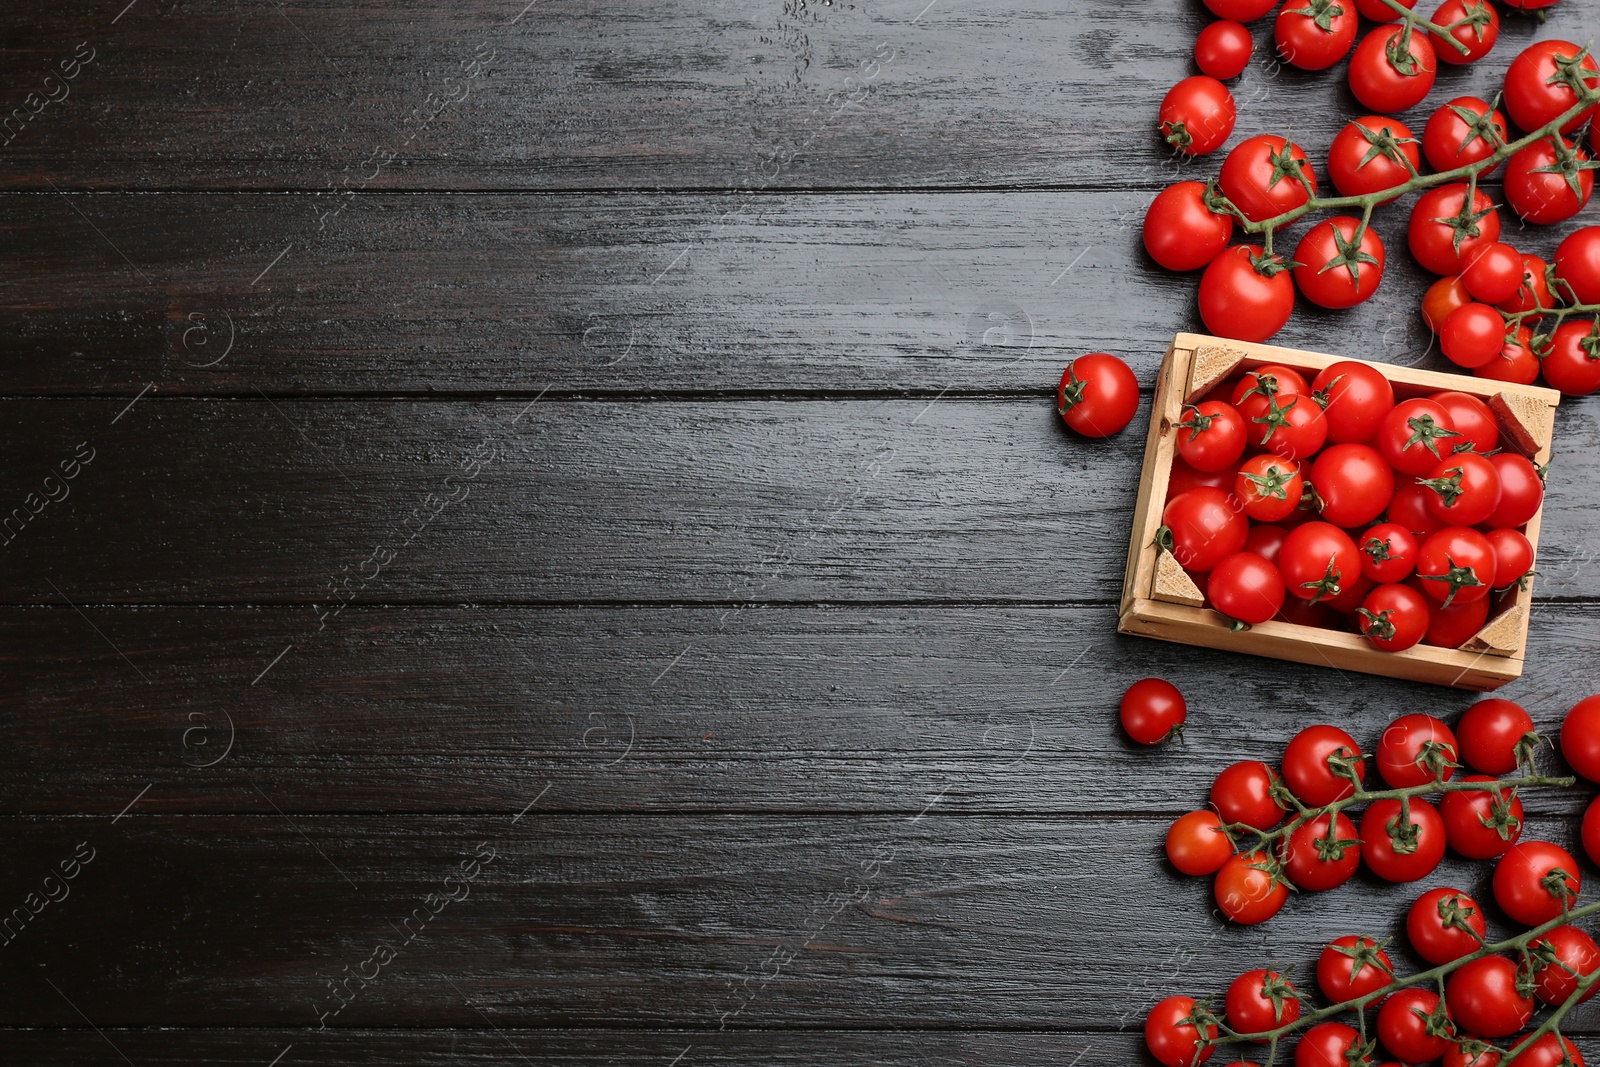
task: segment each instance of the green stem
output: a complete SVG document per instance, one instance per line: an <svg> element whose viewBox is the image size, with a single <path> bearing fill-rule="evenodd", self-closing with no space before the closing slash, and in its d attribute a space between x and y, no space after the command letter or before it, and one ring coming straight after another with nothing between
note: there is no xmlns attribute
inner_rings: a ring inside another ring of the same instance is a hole
<svg viewBox="0 0 1600 1067"><path fill-rule="evenodd" d="M1406 21L1449 43L1455 50L1464 55L1469 51L1468 47L1449 34L1449 30L1466 23L1460 22L1454 23L1447 27L1443 27L1405 7L1399 0L1382 0L1385 4L1395 11Z"/></svg>
<svg viewBox="0 0 1600 1067"><path fill-rule="evenodd" d="M1521 1050L1526 1050L1546 1034L1554 1033L1560 1038L1559 1023L1571 1009L1575 1007L1583 1000L1586 993L1600 978L1600 969L1581 977L1570 997L1553 1011L1545 1021L1524 1039L1518 1043L1519 1051L1509 1053L1500 1061L1501 1067L1507 1067L1521 1055Z"/></svg>

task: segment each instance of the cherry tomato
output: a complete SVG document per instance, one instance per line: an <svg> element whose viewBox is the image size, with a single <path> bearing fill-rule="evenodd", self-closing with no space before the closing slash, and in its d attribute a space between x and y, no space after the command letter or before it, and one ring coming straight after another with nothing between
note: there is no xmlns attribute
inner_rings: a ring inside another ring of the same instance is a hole
<svg viewBox="0 0 1600 1067"><path fill-rule="evenodd" d="M1584 1058L1575 1044L1565 1037L1560 1037L1553 1033L1546 1033L1535 1041L1523 1040L1513 1047L1512 1053L1518 1057L1515 1061L1517 1067L1585 1067ZM1510 0L1515 7L1516 0Z"/></svg>
<svg viewBox="0 0 1600 1067"><path fill-rule="evenodd" d="M1200 472L1191 467L1179 457L1174 456L1170 472L1166 495L1166 503L1192 488L1208 487L1231 491L1235 480L1236 470L1231 467L1215 472Z"/></svg>
<svg viewBox="0 0 1600 1067"><path fill-rule="evenodd" d="M1364 936L1346 935L1333 940L1319 955L1317 966L1318 983L1325 997L1333 1004L1341 1004L1364 997L1391 984L1394 974L1392 962L1387 952L1374 939Z"/></svg>
<svg viewBox="0 0 1600 1067"><path fill-rule="evenodd" d="M1494 452L1499 447L1499 429L1495 416L1486 403L1476 397L1466 393L1451 390L1433 394L1428 398L1445 409L1450 418L1452 427L1465 439L1454 443L1452 452L1462 444L1470 444L1473 451L1483 454Z"/></svg>
<svg viewBox="0 0 1600 1067"><path fill-rule="evenodd" d="M1294 304L1294 291L1291 273L1277 256L1266 257L1259 246L1237 245L1225 249L1210 262L1202 276L1199 291L1200 314L1207 329L1215 335L1253 342L1265 341L1277 333L1289 319Z"/></svg>
<svg viewBox="0 0 1600 1067"><path fill-rule="evenodd" d="M1450 454L1461 437L1445 408L1435 401L1417 398L1399 402L1384 418L1377 437L1377 449L1396 471L1413 475L1425 475Z"/></svg>
<svg viewBox="0 0 1600 1067"><path fill-rule="evenodd" d="M1462 891L1446 887L1439 887L1424 892L1409 909L1406 926L1408 940L1420 956L1429 963L1436 965L1448 963L1476 952L1484 943L1486 924L1481 908L1472 897Z"/></svg>
<svg viewBox="0 0 1600 1067"><path fill-rule="evenodd" d="M1353 361L1341 361L1323 369L1311 384L1313 395L1324 408L1328 427L1328 441L1335 443L1370 443L1376 436L1383 418L1394 405L1393 389L1387 378L1370 364Z"/></svg>
<svg viewBox="0 0 1600 1067"><path fill-rule="evenodd" d="M1258 135L1242 142L1230 151L1221 168L1219 179L1220 190L1244 216L1252 221L1263 221L1303 205L1318 186L1314 170L1301 146L1274 135Z"/></svg>
<svg viewBox="0 0 1600 1067"><path fill-rule="evenodd" d="M1331 815L1323 814L1295 828L1284 841L1282 851L1284 870L1290 881L1302 891L1327 891L1345 883L1354 875L1360 864L1361 846L1355 826L1342 812Z"/></svg>
<svg viewBox="0 0 1600 1067"><path fill-rule="evenodd" d="M1206 587L1206 596L1209 606L1231 619L1249 625L1265 622L1274 617L1282 606L1285 594L1282 578L1274 565L1255 553L1240 551L1222 560L1211 572Z"/></svg>
<svg viewBox="0 0 1600 1067"><path fill-rule="evenodd" d="M1314 604L1292 596L1286 596L1285 603L1278 616L1279 620L1297 625L1318 628L1327 628L1335 625L1333 613L1326 600Z"/></svg>
<svg viewBox="0 0 1600 1067"><path fill-rule="evenodd" d="M1409 26L1380 26L1367 34L1356 48L1349 65L1348 78L1351 90L1365 109L1386 114L1404 111L1420 103L1433 86L1437 70L1437 61L1433 45L1425 33L1409 32Z"/></svg>
<svg viewBox="0 0 1600 1067"><path fill-rule="evenodd" d="M1553 259L1556 277L1561 281L1576 303L1600 303L1600 226L1585 226L1568 235L1558 246Z"/></svg>
<svg viewBox="0 0 1600 1067"><path fill-rule="evenodd" d="M1489 603L1487 597L1478 600L1435 608L1424 642L1437 647L1457 648L1478 633L1487 621Z"/></svg>
<svg viewBox="0 0 1600 1067"><path fill-rule="evenodd" d="M1422 141L1423 153L1435 171L1447 171L1478 162L1492 155L1498 147L1508 141L1508 129L1504 115L1478 97L1462 96L1451 100L1433 113L1424 129ZM1480 180L1498 168L1496 164L1480 172Z"/></svg>
<svg viewBox="0 0 1600 1067"><path fill-rule="evenodd" d="M1442 525L1429 508L1426 501L1433 495L1433 491L1420 483L1415 475L1397 475L1395 491L1388 509L1387 516L1390 521L1404 528L1420 541L1440 529Z"/></svg>
<svg viewBox="0 0 1600 1067"><path fill-rule="evenodd" d="M1445 826L1437 810L1425 800L1413 796L1408 803L1407 819L1401 820L1401 800L1381 799L1370 804L1361 819L1362 858L1370 869L1381 878L1394 882L1410 882L1425 877L1435 869L1443 858L1446 846Z"/></svg>
<svg viewBox="0 0 1600 1067"><path fill-rule="evenodd" d="M1258 851L1233 855L1218 873L1213 887L1215 900L1225 917L1242 925L1254 925L1268 920L1280 910L1288 897L1288 888L1275 872L1275 866L1268 853Z"/></svg>
<svg viewBox="0 0 1600 1067"><path fill-rule="evenodd" d="M1522 276L1517 293L1513 298L1500 304L1500 309L1508 314L1529 313L1523 322L1534 323L1543 318L1542 311L1554 309L1557 305L1549 284L1546 262L1538 256L1524 253L1522 257Z"/></svg>
<svg viewBox="0 0 1600 1067"><path fill-rule="evenodd" d="M1120 704L1120 718L1122 726L1132 740L1141 745L1155 745L1165 743L1180 735L1187 711L1185 699L1175 685L1162 679L1146 678L1132 684L1123 694Z"/></svg>
<svg viewBox="0 0 1600 1067"><path fill-rule="evenodd" d="M1329 523L1317 521L1303 524L1292 530L1286 539L1280 554L1279 567L1288 591L1298 597L1315 602L1339 596L1346 587L1357 582L1361 575L1361 554L1347 533Z"/></svg>
<svg viewBox="0 0 1600 1067"><path fill-rule="evenodd" d="M1450 1012L1458 1025L1470 1032L1491 1039L1506 1037L1519 1031L1531 1018L1534 1006L1532 997L1519 994L1517 990L1517 966L1507 956L1491 955L1467 962L1451 974L1446 986L1446 998Z"/></svg>
<svg viewBox="0 0 1600 1067"><path fill-rule="evenodd" d="M1233 405L1213 400L1185 407L1183 420L1175 425L1178 454L1191 466L1200 471L1217 471L1237 463L1246 446L1247 431L1244 419Z"/></svg>
<svg viewBox="0 0 1600 1067"><path fill-rule="evenodd" d="M1319 222L1301 238L1295 252L1294 284L1309 300L1322 307L1338 309L1351 307L1368 299L1377 289L1382 278L1385 260L1384 246L1377 232L1369 226L1363 231L1359 242L1354 239L1361 220L1348 216L1335 216Z"/></svg>
<svg viewBox="0 0 1600 1067"><path fill-rule="evenodd" d="M1455 310L1445 319L1439 332L1442 350L1448 359L1459 366L1470 369L1484 366L1499 356L1503 345L1506 327L1499 311L1486 303L1470 302Z"/></svg>
<svg viewBox="0 0 1600 1067"><path fill-rule="evenodd" d="M1219 18L1237 21L1241 23L1253 21L1266 15L1276 4L1278 0L1204 0L1206 7Z"/></svg>
<svg viewBox="0 0 1600 1067"><path fill-rule="evenodd" d="M1340 527L1351 528L1367 525L1385 510L1394 492L1393 470L1377 450L1366 444L1347 443L1332 445L1318 455L1311 468L1310 479L1322 503L1321 515L1324 520Z"/></svg>
<svg viewBox="0 0 1600 1067"><path fill-rule="evenodd" d="M1153 259L1165 269L1180 271L1197 270L1211 262L1227 245L1233 231L1233 215L1211 211L1204 199L1206 185L1196 181L1180 181L1163 190L1151 203L1146 213L1143 228L1144 245Z"/></svg>
<svg viewBox="0 0 1600 1067"><path fill-rule="evenodd" d="M1532 462L1517 453L1503 452L1489 458L1501 486L1500 502L1486 521L1493 527L1520 527L1526 524L1541 507L1544 493L1543 482Z"/></svg>
<svg viewBox="0 0 1600 1067"><path fill-rule="evenodd" d="M1472 526L1486 521L1500 505L1502 492L1499 476L1491 460L1472 452L1462 452L1440 461L1421 483L1429 487L1435 494L1428 504L1440 521L1459 526Z"/></svg>
<svg viewBox="0 0 1600 1067"><path fill-rule="evenodd" d="M1304 8L1286 4L1280 9L1274 23L1274 35L1278 54L1291 65L1306 70L1321 70L1333 65L1345 57L1354 44L1359 21L1356 11L1333 0L1307 0Z"/></svg>
<svg viewBox="0 0 1600 1067"><path fill-rule="evenodd" d="M1086 437L1099 438L1119 432L1132 420L1139 403L1138 381L1130 367L1118 357L1105 353L1091 353L1074 359L1063 374L1057 396L1058 412L1072 429Z"/></svg>
<svg viewBox="0 0 1600 1067"><path fill-rule="evenodd" d="M1215 812L1200 810L1187 813L1173 822L1166 835L1165 848L1168 858L1181 873L1192 876L1201 876L1216 873L1233 853L1233 848L1228 836L1221 830L1221 821Z"/></svg>
<svg viewBox="0 0 1600 1067"><path fill-rule="evenodd" d="M1521 284L1524 267L1521 255L1512 245L1497 241L1478 246L1467 256L1461 277L1464 284L1475 299L1487 304L1498 305L1515 297Z"/></svg>
<svg viewBox="0 0 1600 1067"><path fill-rule="evenodd" d="M1215 1049L1203 1042L1215 1039L1218 1031L1214 1021L1196 1018L1196 1000L1185 996L1170 996L1155 1004L1145 1020L1145 1038L1151 1054L1166 1067L1191 1067L1208 1059Z"/></svg>
<svg viewBox="0 0 1600 1067"><path fill-rule="evenodd" d="M1600 79L1600 69L1586 50L1568 41L1551 39L1534 42L1518 55L1506 72L1504 89L1506 108L1512 120L1525 131L1534 131L1577 105L1578 99L1569 77L1591 87ZM1561 126L1562 132L1571 132L1587 121L1593 108L1580 113ZM1581 62L1574 62L1579 55L1583 56Z"/></svg>
<svg viewBox="0 0 1600 1067"><path fill-rule="evenodd" d="M1223 81L1236 77L1243 72L1253 51L1253 39L1248 29L1238 22L1224 19L1207 25L1197 37L1194 49L1194 55L1197 65L1204 74Z"/></svg>
<svg viewBox="0 0 1600 1067"><path fill-rule="evenodd" d="M1245 550L1255 553L1276 566L1281 546L1288 533L1286 528L1275 524L1258 522L1252 524L1247 537Z"/></svg>
<svg viewBox="0 0 1600 1067"><path fill-rule="evenodd" d="M1203 487L1190 490L1174 498L1163 511L1163 523L1171 538L1171 553L1180 565L1191 571L1206 572L1227 556L1242 550L1248 531L1248 522L1227 492Z"/></svg>
<svg viewBox="0 0 1600 1067"><path fill-rule="evenodd" d="M1507 588L1519 582L1532 571L1534 554L1532 545L1524 534L1514 529L1502 528L1491 529L1486 535L1495 553L1496 568L1493 586L1496 590Z"/></svg>
<svg viewBox="0 0 1600 1067"><path fill-rule="evenodd" d="M1432 35L1436 54L1441 62L1453 65L1462 65L1476 62L1490 51L1498 39L1500 27L1499 16L1486 0L1446 0L1435 13L1431 21L1442 27L1454 26L1447 35L1467 48L1465 52L1459 51L1444 37Z"/></svg>
<svg viewBox="0 0 1600 1067"><path fill-rule="evenodd" d="M1569 396L1587 396L1600 389L1600 327L1593 320L1567 320L1556 328L1543 361L1542 369L1548 384Z"/></svg>
<svg viewBox="0 0 1600 1067"><path fill-rule="evenodd" d="M1413 206L1408 225L1408 243L1414 257L1425 269L1439 275L1460 275L1465 257L1482 244L1493 243L1499 239L1501 224L1492 201L1482 189L1475 190L1470 209L1466 208L1467 185L1453 182L1423 192Z"/></svg>
<svg viewBox="0 0 1600 1067"><path fill-rule="evenodd" d="M1300 1017L1302 1009L1301 999L1293 984L1286 976L1275 971L1256 969L1242 974L1229 985L1224 1002L1225 1016L1230 1027L1244 1036L1265 1033L1293 1023Z"/></svg>
<svg viewBox="0 0 1600 1067"><path fill-rule="evenodd" d="M1187 155L1201 155L1210 153L1223 145L1234 128L1236 117L1236 105L1231 93L1221 81L1206 75L1196 75L1182 79L1166 93L1159 110L1159 129L1166 142L1177 151Z"/></svg>
<svg viewBox="0 0 1600 1067"><path fill-rule="evenodd" d="M1581 825L1581 839L1585 851L1591 861L1600 863L1600 797L1596 797L1587 808Z"/></svg>
<svg viewBox="0 0 1600 1067"><path fill-rule="evenodd" d="M1304 480L1299 463L1268 453L1253 456L1240 465L1233 489L1234 495L1249 518L1263 522L1276 522L1289 516L1298 506L1303 496Z"/></svg>
<svg viewBox="0 0 1600 1067"><path fill-rule="evenodd" d="M1516 770L1523 757L1518 746L1531 746L1537 738L1532 718L1519 704L1503 698L1487 698L1477 702L1464 714L1457 727L1461 756L1468 765L1479 771L1495 775L1508 774Z"/></svg>
<svg viewBox="0 0 1600 1067"><path fill-rule="evenodd" d="M1354 784L1351 775L1357 780L1363 775L1365 765L1361 751L1349 734L1335 726L1318 724L1303 728L1286 746L1283 759L1283 773L1285 781L1292 793L1309 807L1321 807L1354 795ZM1342 772L1334 771L1336 764Z"/></svg>
<svg viewBox="0 0 1600 1067"><path fill-rule="evenodd" d="M1580 166L1589 159L1584 150L1563 139L1559 150L1553 140L1543 139L1518 151L1507 162L1503 188L1507 203L1525 220L1542 226L1556 223L1575 216L1588 202L1593 192L1593 171Z"/></svg>
<svg viewBox="0 0 1600 1067"><path fill-rule="evenodd" d="M1453 1032L1442 998L1436 993L1419 987L1410 987L1394 991L1381 1002L1377 1017L1377 1030L1380 1041L1392 1056L1407 1063L1420 1064L1440 1059L1452 1045L1451 1036Z"/></svg>
<svg viewBox="0 0 1600 1067"><path fill-rule="evenodd" d="M1448 792L1440 801L1440 812L1445 824L1447 843L1460 854L1471 859L1489 859L1503 855L1519 840L1524 824L1522 803L1512 790L1494 789ZM1495 782L1494 778L1484 775L1470 775L1463 778L1463 782Z"/></svg>
<svg viewBox="0 0 1600 1067"><path fill-rule="evenodd" d="M1362 553L1362 572L1376 583L1389 584L1402 581L1414 571L1419 545L1417 538L1402 525L1391 522L1373 526L1360 536L1358 546Z"/></svg>
<svg viewBox="0 0 1600 1067"><path fill-rule="evenodd" d="M1388 726L1381 737L1375 754L1380 775L1391 788L1401 788L1421 785L1438 780L1449 780L1457 764L1458 743L1452 730L1441 720L1423 713L1411 713L1399 717Z"/></svg>
<svg viewBox="0 0 1600 1067"><path fill-rule="evenodd" d="M1306 379L1297 371L1289 367L1276 364L1267 364L1246 372L1234 386L1230 395L1231 401L1249 419L1265 414L1269 400L1274 397L1285 399L1290 396L1306 394L1311 391Z"/></svg>
<svg viewBox="0 0 1600 1067"><path fill-rule="evenodd" d="M1416 575L1422 579L1422 590L1446 607L1458 602L1464 603L1486 598L1492 587L1496 563L1492 548L1483 534L1466 527L1449 526L1428 537L1420 547Z"/></svg>
<svg viewBox="0 0 1600 1067"><path fill-rule="evenodd" d="M1576 901L1581 887L1581 875L1575 860L1564 848L1546 841L1521 841L1505 853L1496 866L1493 877L1494 896L1503 911L1514 921L1533 927L1557 918Z"/></svg>
<svg viewBox="0 0 1600 1067"><path fill-rule="evenodd" d="M1535 996L1546 1004L1559 1005L1566 1003L1576 992L1580 979L1600 969L1600 948L1589 934L1572 925L1564 925L1555 928L1531 942L1535 960L1545 959L1544 952L1553 953L1555 959L1534 970ZM1578 999L1579 1003L1587 1001L1600 991L1600 986L1591 985Z"/></svg>
<svg viewBox="0 0 1600 1067"><path fill-rule="evenodd" d="M1341 1022L1319 1022L1305 1031L1295 1049L1294 1067L1368 1067L1371 1059L1363 1052L1361 1036L1356 1030Z"/></svg>
<svg viewBox="0 0 1600 1067"><path fill-rule="evenodd" d="M1540 363L1538 357L1532 353L1530 330L1525 325L1517 329L1515 339L1508 337L1499 355L1489 363L1472 371L1476 377L1530 385L1536 381L1540 372Z"/></svg>
<svg viewBox="0 0 1600 1067"><path fill-rule="evenodd" d="M1400 17L1396 11L1381 0L1355 0L1355 6L1361 15L1377 23L1393 23ZM1406 9L1414 9L1416 5L1416 0L1400 0Z"/></svg>
<svg viewBox="0 0 1600 1067"><path fill-rule="evenodd" d="M1277 778L1263 762L1246 760L1231 765L1219 774L1210 790L1209 799L1225 822L1247 825L1262 830L1270 830L1280 823L1287 812L1272 796L1272 787Z"/></svg>
<svg viewBox="0 0 1600 1067"><path fill-rule="evenodd" d="M1427 600L1411 587L1399 584L1383 584L1373 589L1366 596L1358 610L1360 632L1377 647L1385 651L1401 651L1414 646L1422 640L1429 626L1431 613Z"/></svg>
<svg viewBox="0 0 1600 1067"><path fill-rule="evenodd" d="M1335 137L1330 148L1327 173L1342 196L1355 196L1384 191L1403 184L1419 171L1421 159L1418 142L1408 127L1398 120L1383 116L1368 116L1348 122ZM1390 197L1382 203L1390 202L1396 197Z"/></svg>
<svg viewBox="0 0 1600 1067"><path fill-rule="evenodd" d="M1574 771L1591 781L1600 782L1600 694L1581 699L1568 713L1563 722L1560 734L1560 741L1563 757Z"/></svg>

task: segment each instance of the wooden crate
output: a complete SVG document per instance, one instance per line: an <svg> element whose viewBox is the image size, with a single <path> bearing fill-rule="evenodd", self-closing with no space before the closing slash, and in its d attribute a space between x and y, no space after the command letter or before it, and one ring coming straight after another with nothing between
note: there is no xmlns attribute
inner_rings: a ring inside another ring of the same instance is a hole
<svg viewBox="0 0 1600 1067"><path fill-rule="evenodd" d="M1271 620L1236 633L1222 614L1202 607L1201 593L1176 561L1156 544L1175 447L1174 423L1181 421L1181 409L1236 373L1273 362L1303 371L1308 381L1326 366L1348 358L1186 333L1176 335L1159 370L1133 525L1119 620L1119 632L1309 664L1477 690L1492 690L1522 675L1531 605L1531 577L1525 589L1513 588L1497 597L1485 627L1457 650L1420 645L1401 652L1383 652L1356 634ZM1394 385L1397 399L1445 390L1459 390L1487 401L1500 421L1502 446L1516 448L1539 465L1549 461L1554 411L1561 395L1553 390L1371 362ZM1536 554L1542 508L1524 527Z"/></svg>

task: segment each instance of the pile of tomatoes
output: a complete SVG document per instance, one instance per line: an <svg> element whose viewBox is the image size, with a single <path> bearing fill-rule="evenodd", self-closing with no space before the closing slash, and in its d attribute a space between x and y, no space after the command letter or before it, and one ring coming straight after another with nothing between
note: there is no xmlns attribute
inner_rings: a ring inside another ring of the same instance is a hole
<svg viewBox="0 0 1600 1067"><path fill-rule="evenodd" d="M1183 411L1162 519L1161 543L1194 580L1209 605L1241 626L1276 620L1360 632L1376 648L1397 652L1420 643L1457 648L1486 624L1493 592L1518 584L1533 568L1533 547L1522 530L1543 502L1542 472L1524 456L1503 448L1498 424L1487 403L1452 390L1396 401L1391 382L1370 364L1347 361L1328 366L1310 382L1289 366L1265 365L1226 382Z"/></svg>

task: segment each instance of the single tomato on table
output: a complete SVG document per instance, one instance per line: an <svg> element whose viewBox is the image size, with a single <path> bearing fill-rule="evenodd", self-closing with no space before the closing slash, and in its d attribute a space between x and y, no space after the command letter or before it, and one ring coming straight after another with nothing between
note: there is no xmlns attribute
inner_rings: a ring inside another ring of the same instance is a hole
<svg viewBox="0 0 1600 1067"><path fill-rule="evenodd" d="M1227 87L1215 78L1205 75L1196 75L1181 80L1167 92L1160 106L1158 115L1160 132L1168 144L1178 152L1189 155L1200 155L1210 153L1223 145L1234 128L1237 114L1235 101Z"/></svg>
<svg viewBox="0 0 1600 1067"><path fill-rule="evenodd" d="M1132 420L1139 403L1138 379L1124 361L1107 353L1091 353L1074 359L1064 372L1057 392L1057 408L1060 415L1073 430L1087 437L1104 437L1121 431Z"/></svg>

